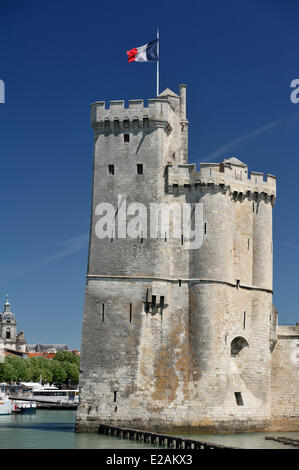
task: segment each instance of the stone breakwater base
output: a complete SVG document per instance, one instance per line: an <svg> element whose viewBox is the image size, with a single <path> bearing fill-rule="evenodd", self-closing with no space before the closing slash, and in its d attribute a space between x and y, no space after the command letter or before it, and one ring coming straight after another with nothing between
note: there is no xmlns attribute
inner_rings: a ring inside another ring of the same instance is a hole
<svg viewBox="0 0 299 470"><path fill-rule="evenodd" d="M192 440L176 436L159 434L142 430L131 429L106 425L99 425L98 433L118 437L134 440L146 443L155 444L169 448L180 449L199 449L203 450L218 449L237 449L237 448L206 442L196 440Z"/></svg>

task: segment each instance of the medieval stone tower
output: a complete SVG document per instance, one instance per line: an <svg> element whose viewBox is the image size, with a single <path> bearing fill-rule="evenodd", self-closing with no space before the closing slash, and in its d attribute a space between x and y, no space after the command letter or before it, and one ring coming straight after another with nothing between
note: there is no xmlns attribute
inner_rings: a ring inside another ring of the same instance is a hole
<svg viewBox="0 0 299 470"><path fill-rule="evenodd" d="M262 429L269 423L271 416L271 356L276 340L277 314L272 304L272 213L276 192L276 180L274 176L248 171L248 166L233 156L220 163L203 163L197 173L195 164L188 164L188 121L186 117L186 86L181 84L179 96L168 89L144 106L143 100L130 100L128 108L123 101L111 101L107 109L104 102L95 102L91 108L91 120L94 131L94 158L92 215L81 352L80 403L77 416L77 431L95 431L99 423L158 430L235 430ZM149 217L151 203L180 204L199 204L203 207L202 246L190 250L183 235L179 238L172 237L172 229L153 238L143 232L134 237L120 237L117 225L131 203L141 203L147 208ZM107 238L98 238L97 228L103 202L115 207L114 224Z"/></svg>

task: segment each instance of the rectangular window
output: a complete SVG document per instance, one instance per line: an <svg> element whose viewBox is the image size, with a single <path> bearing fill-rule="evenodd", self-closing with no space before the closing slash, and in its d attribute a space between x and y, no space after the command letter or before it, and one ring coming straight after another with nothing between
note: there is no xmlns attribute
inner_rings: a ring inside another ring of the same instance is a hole
<svg viewBox="0 0 299 470"><path fill-rule="evenodd" d="M244 311L243 318L243 329L245 329L246 323L246 311Z"/></svg>
<svg viewBox="0 0 299 470"><path fill-rule="evenodd" d="M104 322L105 309L105 305L103 303L102 305L102 322Z"/></svg>
<svg viewBox="0 0 299 470"><path fill-rule="evenodd" d="M124 142L127 143L130 141L130 137L129 134L124 134Z"/></svg>
<svg viewBox="0 0 299 470"><path fill-rule="evenodd" d="M143 164L137 164L137 173L138 175L142 175L143 173Z"/></svg>
<svg viewBox="0 0 299 470"><path fill-rule="evenodd" d="M208 233L207 232L207 225L208 224L204 223L204 234Z"/></svg>
<svg viewBox="0 0 299 470"><path fill-rule="evenodd" d="M238 406L242 406L244 405L242 397L241 392L235 392L235 396L236 402Z"/></svg>
<svg viewBox="0 0 299 470"><path fill-rule="evenodd" d="M130 303L130 307L129 312L130 324L132 321L132 303Z"/></svg>
<svg viewBox="0 0 299 470"><path fill-rule="evenodd" d="M108 167L108 172L110 175L114 175L114 166L113 164L109 164Z"/></svg>

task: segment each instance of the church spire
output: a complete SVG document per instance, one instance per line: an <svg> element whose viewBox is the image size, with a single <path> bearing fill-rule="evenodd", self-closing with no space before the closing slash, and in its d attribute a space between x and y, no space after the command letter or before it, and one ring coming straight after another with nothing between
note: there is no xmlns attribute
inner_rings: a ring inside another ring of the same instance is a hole
<svg viewBox="0 0 299 470"><path fill-rule="evenodd" d="M5 312L10 312L10 303L8 299L8 295L6 295L6 301L4 305L5 309Z"/></svg>

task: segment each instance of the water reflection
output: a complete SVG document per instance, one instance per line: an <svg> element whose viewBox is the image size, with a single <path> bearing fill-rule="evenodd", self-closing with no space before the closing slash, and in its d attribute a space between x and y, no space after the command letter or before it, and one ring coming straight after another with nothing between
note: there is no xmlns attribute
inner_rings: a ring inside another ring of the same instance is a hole
<svg viewBox="0 0 299 470"><path fill-rule="evenodd" d="M153 444L135 442L130 440L97 434L86 433L74 434L76 412L72 410L38 410L35 415L30 415L14 414L6 416L0 416L0 448L5 449L120 449L162 448ZM276 437L281 436L299 439L299 432L281 432L277 433L251 433L229 434L204 434L180 435L183 437L209 442L217 443L235 447L251 449L296 449L295 447L286 445L273 441L266 440L265 435Z"/></svg>

